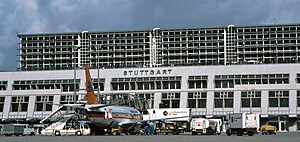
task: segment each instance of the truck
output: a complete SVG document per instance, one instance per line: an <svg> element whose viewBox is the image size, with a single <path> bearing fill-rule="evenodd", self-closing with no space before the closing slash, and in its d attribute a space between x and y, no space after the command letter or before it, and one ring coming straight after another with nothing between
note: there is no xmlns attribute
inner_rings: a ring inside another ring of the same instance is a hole
<svg viewBox="0 0 300 142"><path fill-rule="evenodd" d="M203 118L193 118L190 123L190 129L192 133L192 135L197 135L199 133L203 135L205 134L209 135L213 135L216 134L220 135L221 133L220 124L222 122L216 119L214 120Z"/></svg>
<svg viewBox="0 0 300 142"><path fill-rule="evenodd" d="M179 135L180 131L181 132L183 131L178 127L176 122L163 122L161 123L157 123L156 131L155 129L156 134L164 134L169 135L167 134Z"/></svg>
<svg viewBox="0 0 300 142"><path fill-rule="evenodd" d="M43 135L47 135L49 136L53 135L57 136L66 135L76 135L78 136L87 135L91 134L91 130L89 126L86 124L75 121L68 122L64 121L59 121L50 125L41 131L42 136Z"/></svg>
<svg viewBox="0 0 300 142"><path fill-rule="evenodd" d="M247 134L250 136L252 136L257 133L258 130L260 125L260 121L259 114L255 113L232 113L234 114L230 114L226 115L227 122L226 123L226 133L229 137L232 134L236 134L239 136L241 136Z"/></svg>
<svg viewBox="0 0 300 142"><path fill-rule="evenodd" d="M23 136L28 135L32 136L35 135L35 131L34 128L29 127L29 125L27 124L3 124L2 134L6 136L11 136L13 135L18 136L22 135Z"/></svg>
<svg viewBox="0 0 300 142"><path fill-rule="evenodd" d="M191 109L189 108L163 108L159 109L147 109L148 113L147 115L143 115L143 120L151 120L160 119L164 121L157 121L154 123L156 131L156 132L160 133L171 134L169 133L177 134L182 133L189 130L189 125L191 113Z"/></svg>

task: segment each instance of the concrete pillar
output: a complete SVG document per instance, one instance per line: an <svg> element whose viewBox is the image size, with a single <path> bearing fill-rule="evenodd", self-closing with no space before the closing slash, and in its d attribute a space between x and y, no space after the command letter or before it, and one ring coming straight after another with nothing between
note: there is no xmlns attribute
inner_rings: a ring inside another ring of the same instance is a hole
<svg viewBox="0 0 300 142"><path fill-rule="evenodd" d="M154 109L160 108L159 107L160 102L161 104L161 98L162 94L160 93L154 93Z"/></svg>
<svg viewBox="0 0 300 142"><path fill-rule="evenodd" d="M53 103L56 104L60 104L60 96L62 95L54 95L53 99ZM52 110L56 110L59 106L57 105L53 105L52 108Z"/></svg>
<svg viewBox="0 0 300 142"><path fill-rule="evenodd" d="M187 107L188 93L186 92L181 92L180 97L180 108L187 108Z"/></svg>
<svg viewBox="0 0 300 142"><path fill-rule="evenodd" d="M290 110L289 115L291 117L297 117L297 91L295 90L290 90L289 93L289 112Z"/></svg>
<svg viewBox="0 0 300 142"><path fill-rule="evenodd" d="M268 91L262 91L261 94L261 114L264 116L268 115L268 110L269 106L268 108L269 104L269 95Z"/></svg>
<svg viewBox="0 0 300 142"><path fill-rule="evenodd" d="M35 108L34 110L35 106L36 96L29 96L28 108L27 113L27 117L30 117L28 118L33 117L33 112L34 114Z"/></svg>
<svg viewBox="0 0 300 142"><path fill-rule="evenodd" d="M10 110L12 98L12 96L7 96L6 95L5 100L3 111L3 119L8 119L8 117Z"/></svg>
<svg viewBox="0 0 300 142"><path fill-rule="evenodd" d="M187 108L188 92L185 92L181 91L180 98L180 108ZM188 90L188 77L187 75L183 75L181 79L181 90Z"/></svg>
<svg viewBox="0 0 300 142"><path fill-rule="evenodd" d="M207 94L207 110L206 114L209 115L213 115L214 103L214 92L212 91L208 91Z"/></svg>
<svg viewBox="0 0 300 142"><path fill-rule="evenodd" d="M234 113L239 113L241 109L241 91L234 91L234 95L233 98L234 96L233 105L233 109Z"/></svg>

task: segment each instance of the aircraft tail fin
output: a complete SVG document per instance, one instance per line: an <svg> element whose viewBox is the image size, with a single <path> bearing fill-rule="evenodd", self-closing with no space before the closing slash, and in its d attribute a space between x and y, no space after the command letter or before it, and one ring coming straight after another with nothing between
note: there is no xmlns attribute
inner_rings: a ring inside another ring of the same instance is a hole
<svg viewBox="0 0 300 142"><path fill-rule="evenodd" d="M91 81L91 76L90 74L88 65L86 63L85 67L86 81L86 92L87 104L100 104L97 99L94 93L93 85Z"/></svg>

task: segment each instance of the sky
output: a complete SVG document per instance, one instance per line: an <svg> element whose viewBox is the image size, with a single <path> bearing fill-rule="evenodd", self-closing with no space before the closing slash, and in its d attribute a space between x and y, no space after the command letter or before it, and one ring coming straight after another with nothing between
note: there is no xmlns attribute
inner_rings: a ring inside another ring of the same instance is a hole
<svg viewBox="0 0 300 142"><path fill-rule="evenodd" d="M190 28L213 27L220 27L232 24L238 26L245 26L269 24L300 24L300 0L0 0L0 71L15 71L19 65L19 44L19 40L16 34L27 34L50 33L92 31L108 31L133 30L152 29L156 27L163 28Z"/></svg>

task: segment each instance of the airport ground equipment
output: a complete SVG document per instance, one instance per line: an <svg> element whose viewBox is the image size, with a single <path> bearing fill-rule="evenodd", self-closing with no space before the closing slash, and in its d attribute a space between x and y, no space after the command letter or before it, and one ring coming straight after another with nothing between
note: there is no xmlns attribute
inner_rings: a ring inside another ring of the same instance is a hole
<svg viewBox="0 0 300 142"><path fill-rule="evenodd" d="M171 133L172 130L166 128L170 127L170 128L174 127L179 130L177 131L179 132L172 132L173 134L182 133L189 130L189 124L191 116L191 109L189 108L162 108L158 109L147 109L148 113L147 115L143 115L143 120L158 120L160 121L155 121L154 124L156 129L162 129L162 131L170 131L166 133ZM175 119L170 119L170 118L174 118Z"/></svg>
<svg viewBox="0 0 300 142"><path fill-rule="evenodd" d="M276 135L277 127L276 126L268 125L262 125L260 128L260 129L262 133L262 135Z"/></svg>
<svg viewBox="0 0 300 142"><path fill-rule="evenodd" d="M204 135L205 134L210 135L219 134L221 133L220 128L220 124L218 124L222 121L208 119L204 118L193 118L190 123L190 127L192 134L192 135L196 135L200 133L200 134Z"/></svg>
<svg viewBox="0 0 300 142"><path fill-rule="evenodd" d="M160 122L162 123L157 123L156 132L156 134L164 134L169 135L167 134L180 135L178 134L183 132L183 131L179 126L178 127L176 122Z"/></svg>
<svg viewBox="0 0 300 142"><path fill-rule="evenodd" d="M55 122L51 124L43 130L41 132L42 135L53 135L57 136L66 135L75 135L79 136L84 135L89 135L91 132L90 127L86 124L83 123L79 121L78 116L77 114L69 114L71 115L66 115Z"/></svg>
<svg viewBox="0 0 300 142"><path fill-rule="evenodd" d="M2 134L6 136L11 136L13 135L18 136L23 135L21 136L27 135L31 135L31 136L35 135L35 131L34 128L29 127L29 125L27 124L3 124Z"/></svg>
<svg viewBox="0 0 300 142"><path fill-rule="evenodd" d="M228 114L226 117L227 120L226 125L226 133L229 137L232 134L236 134L239 136L243 136L241 135L247 134L250 136L252 136L257 133L257 131L259 128L260 123L259 120L259 114L255 113L235 113L231 114Z"/></svg>

